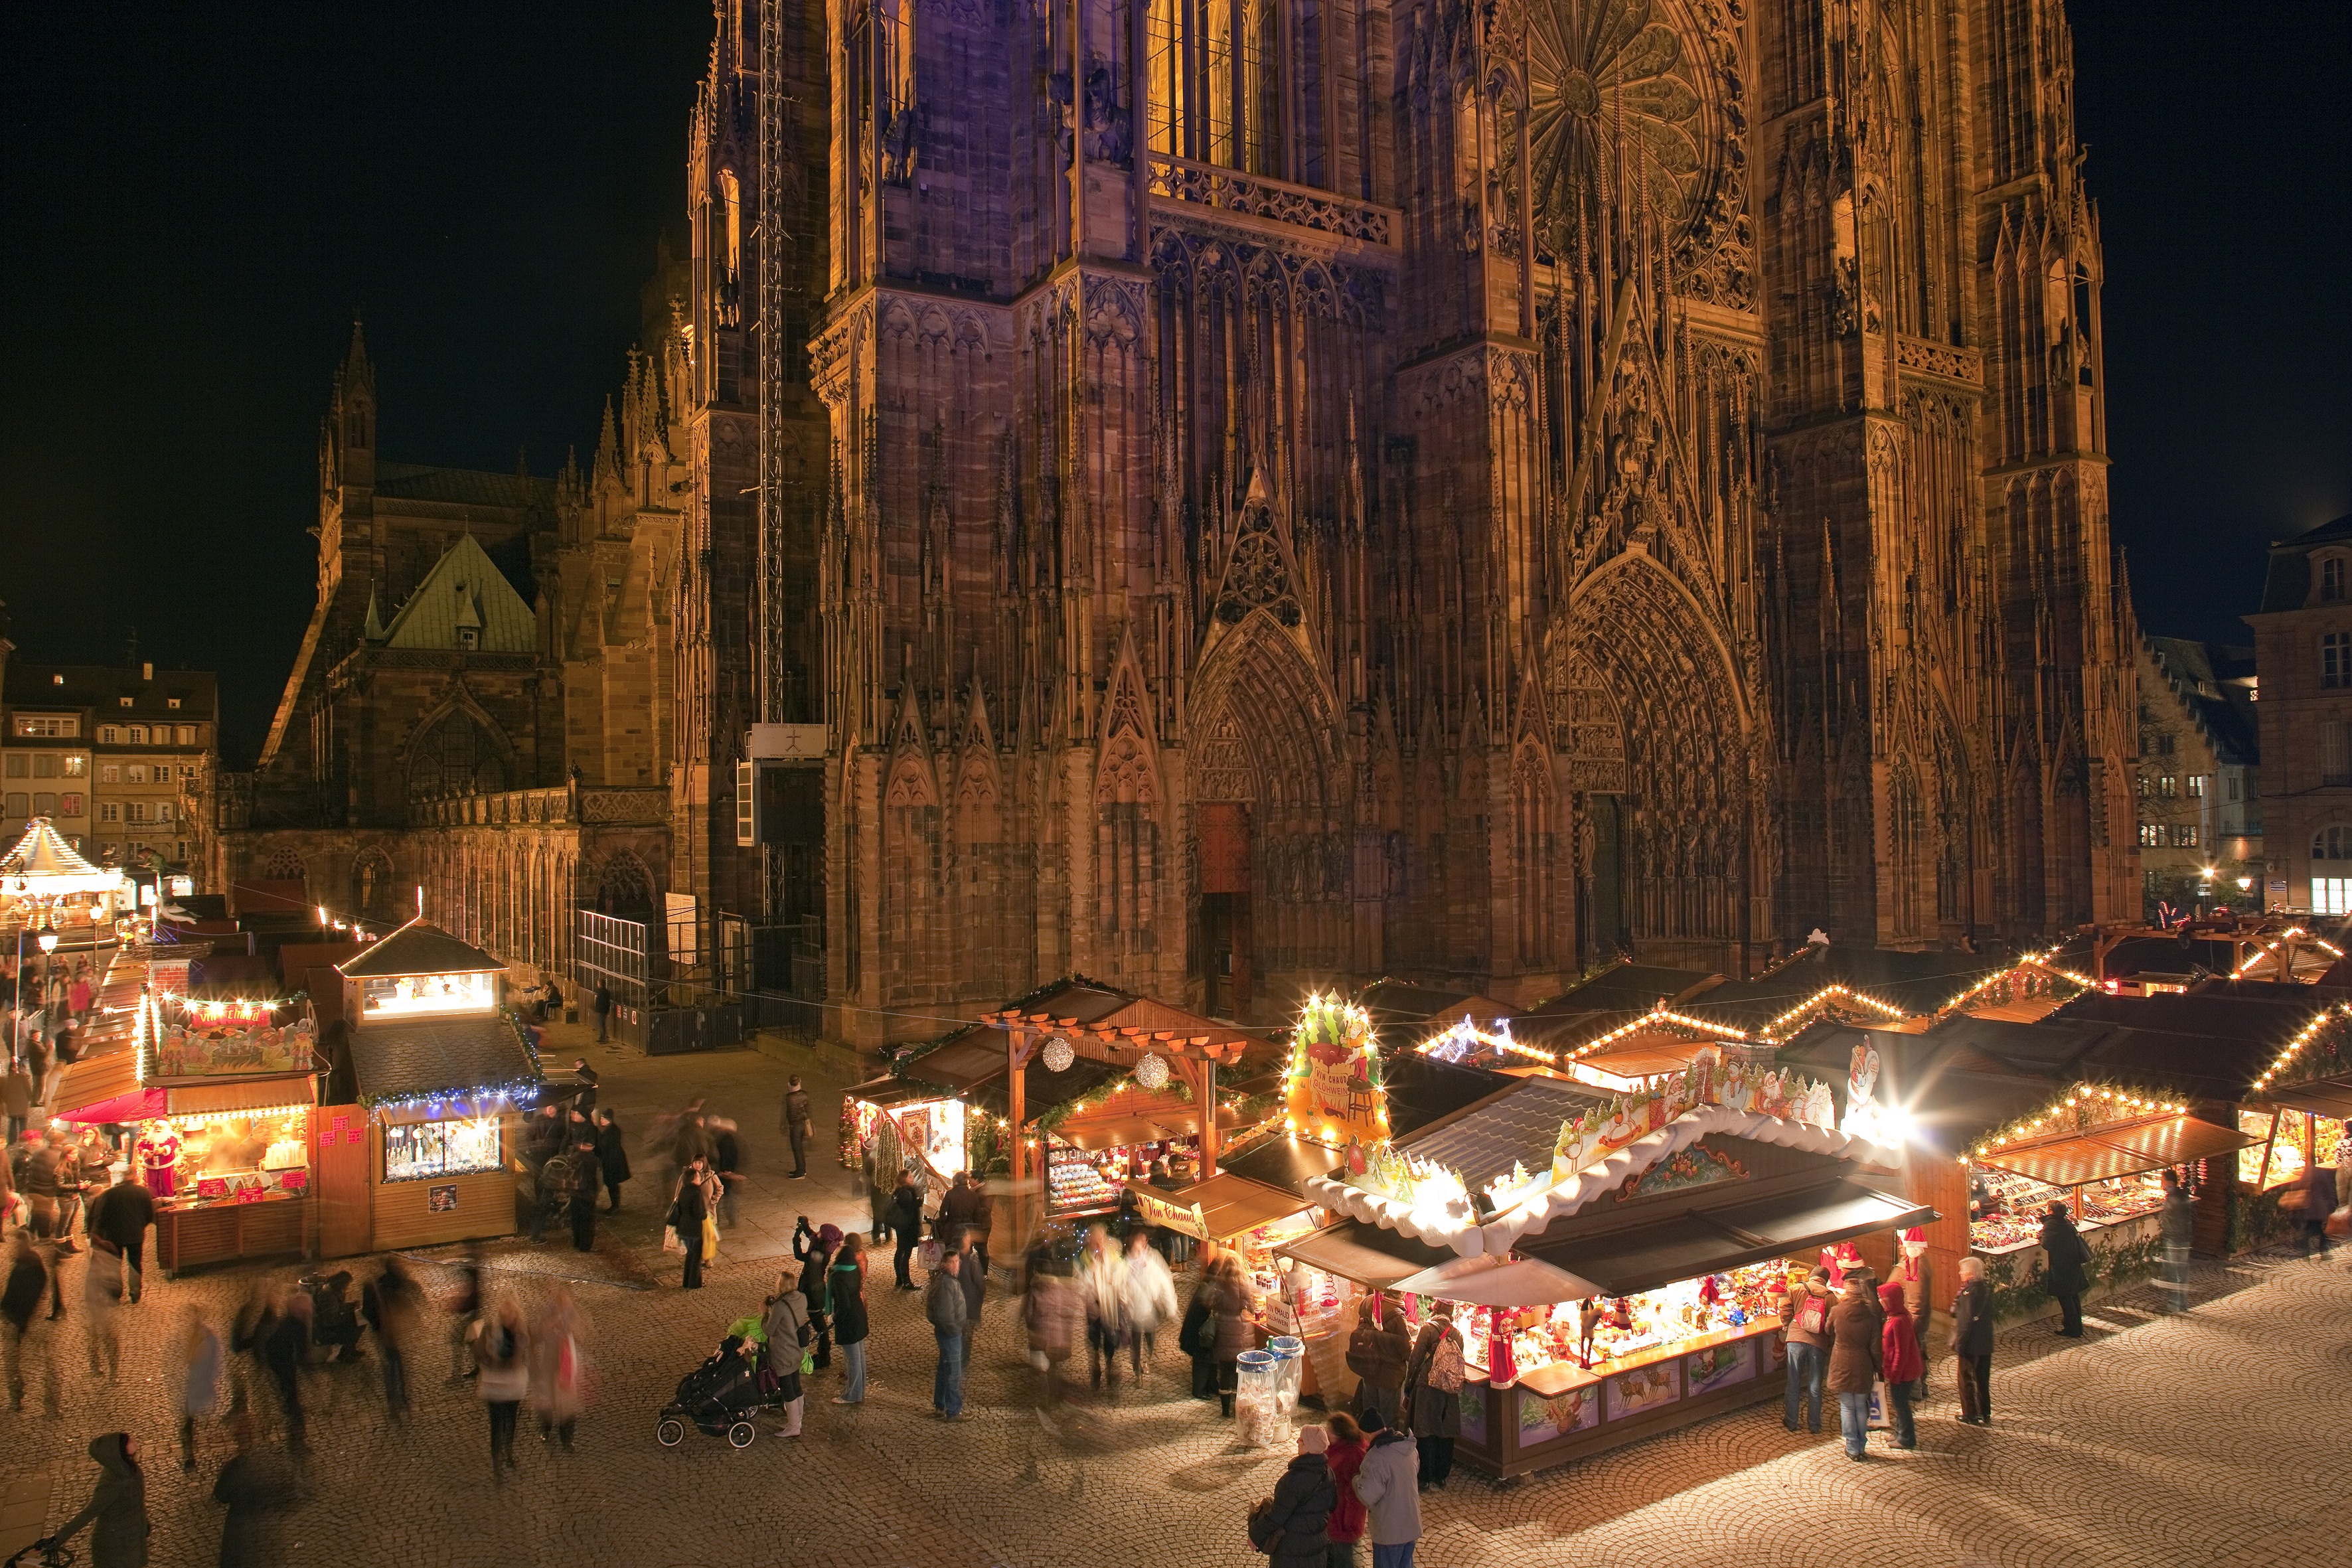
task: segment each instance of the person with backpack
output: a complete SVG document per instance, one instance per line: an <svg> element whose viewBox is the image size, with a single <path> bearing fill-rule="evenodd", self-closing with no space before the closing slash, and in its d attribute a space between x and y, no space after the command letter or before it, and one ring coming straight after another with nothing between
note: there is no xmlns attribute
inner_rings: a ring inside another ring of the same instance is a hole
<svg viewBox="0 0 2352 1568"><path fill-rule="evenodd" d="M1268 1557L1274 1568L1326 1568L1328 1547L1328 1526L1339 1499L1325 1455L1328 1436L1319 1425L1299 1428L1297 1452L1279 1479L1273 1495L1254 1507L1247 1521L1251 1545Z"/></svg>
<svg viewBox="0 0 2352 1568"><path fill-rule="evenodd" d="M1801 1412L1807 1428L1813 1436L1822 1434L1824 1382L1829 1344L1829 1315L1832 1306L1826 1269L1816 1266L1801 1284L1793 1284L1780 1292L1780 1310L1785 1339L1787 1379L1784 1402L1784 1426L1792 1433L1800 1431Z"/></svg>
<svg viewBox="0 0 2352 1568"><path fill-rule="evenodd" d="M1412 1431L1415 1434L1419 1450L1419 1485L1444 1489L1452 1468L1454 1443L1459 1435L1461 1416L1460 1391L1465 1379L1462 1335L1448 1313L1441 1309L1425 1322L1414 1345L1406 1382Z"/></svg>

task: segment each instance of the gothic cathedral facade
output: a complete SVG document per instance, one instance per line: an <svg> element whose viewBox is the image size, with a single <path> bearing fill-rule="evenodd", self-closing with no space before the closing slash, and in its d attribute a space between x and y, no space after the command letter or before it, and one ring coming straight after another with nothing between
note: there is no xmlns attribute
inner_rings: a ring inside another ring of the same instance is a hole
<svg viewBox="0 0 2352 1568"><path fill-rule="evenodd" d="M757 721L824 726L806 811L749 848L713 830L676 847L676 882L720 906L789 909L820 933L831 1033L901 1039L1069 971L1236 1016L1279 1010L1301 986L1392 973L1452 977L1528 1003L1616 952L1740 974L1817 926L1842 941L1916 947L2135 918L2130 645L2107 533L2098 227L2073 127L2071 37L2053 0L724 0L691 147L694 256L682 333L690 496L681 580L679 825L731 824L732 768Z"/></svg>

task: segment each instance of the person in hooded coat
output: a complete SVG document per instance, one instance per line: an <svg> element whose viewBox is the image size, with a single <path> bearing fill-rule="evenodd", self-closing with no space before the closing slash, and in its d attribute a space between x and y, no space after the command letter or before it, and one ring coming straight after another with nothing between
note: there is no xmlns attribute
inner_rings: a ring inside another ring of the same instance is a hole
<svg viewBox="0 0 2352 1568"><path fill-rule="evenodd" d="M1372 1568L1412 1568L1415 1546L1422 1534L1423 1525L1418 1492L1418 1450L1410 1434L1386 1428L1376 1409L1362 1416L1362 1426L1371 1438L1351 1484L1366 1513L1365 1530L1372 1543Z"/></svg>
<svg viewBox="0 0 2352 1568"><path fill-rule="evenodd" d="M1916 1333L1916 1322L1911 1312L1903 1285L1898 1281L1880 1286L1878 1295L1885 1314L1882 1344L1883 1373L1889 1389L1893 1436L1898 1448L1911 1449L1916 1447L1913 1404L1918 1382L1925 1374L1925 1361Z"/></svg>
<svg viewBox="0 0 2352 1568"><path fill-rule="evenodd" d="M93 1440L87 1450L103 1471L89 1503L54 1534L36 1543L43 1551L66 1545L85 1527L92 1528L90 1568L142 1568L147 1563L150 1526L146 1508L144 1478L137 1462L138 1441L124 1432L110 1432Z"/></svg>
<svg viewBox="0 0 2352 1568"><path fill-rule="evenodd" d="M610 1110L599 1109L594 1115L597 1157L604 1187L609 1195L608 1212L617 1212L620 1205L621 1187L632 1175L623 1133Z"/></svg>
<svg viewBox="0 0 2352 1568"><path fill-rule="evenodd" d="M1362 1300L1359 1325L1349 1341L1345 1363L1359 1375L1358 1414L1377 1409L1386 1426L1394 1428L1402 1423L1402 1394L1412 1347L1400 1306L1377 1290Z"/></svg>
<svg viewBox="0 0 2352 1568"><path fill-rule="evenodd" d="M1299 1428L1297 1452L1280 1478L1269 1503L1253 1513L1248 1524L1252 1544L1267 1554L1272 1568L1323 1568L1327 1561L1328 1521L1339 1500L1325 1456L1328 1435L1319 1425Z"/></svg>
<svg viewBox="0 0 2352 1568"><path fill-rule="evenodd" d="M1440 1310L1424 1322L1412 1353L1406 1379L1405 1406L1420 1451L1420 1486L1444 1489L1451 1471L1454 1441L1459 1436L1461 1414L1460 1392L1465 1375L1462 1336L1448 1314Z"/></svg>
<svg viewBox="0 0 2352 1568"><path fill-rule="evenodd" d="M223 1467L211 1491L211 1500L226 1509L218 1563L220 1568L272 1568L287 1560L268 1527L265 1518L293 1502L296 1490L291 1473L280 1457L256 1447L251 1419L241 1415L229 1423L235 1452Z"/></svg>
<svg viewBox="0 0 2352 1568"><path fill-rule="evenodd" d="M2062 1310L2062 1328L2057 1331L2062 1337L2079 1338L2083 1337L2082 1298L2088 1282L2089 1248L2069 1217L2062 1202L2052 1202L2044 1215L2039 1238L2046 1258L2046 1288Z"/></svg>

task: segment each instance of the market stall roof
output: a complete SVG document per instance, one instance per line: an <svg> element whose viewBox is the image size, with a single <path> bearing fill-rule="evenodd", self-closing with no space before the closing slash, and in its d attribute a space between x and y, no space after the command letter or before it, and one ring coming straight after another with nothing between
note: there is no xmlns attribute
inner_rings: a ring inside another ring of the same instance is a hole
<svg viewBox="0 0 2352 1568"><path fill-rule="evenodd" d="M1517 1010L1491 997L1456 987L1431 986L1384 979L1366 988L1356 999L1370 1017L1376 1028L1394 1031L1399 1039L1416 1039L1459 1021L1465 1015L1482 1028L1492 1028L1497 1020L1516 1016Z"/></svg>
<svg viewBox="0 0 2352 1568"><path fill-rule="evenodd" d="M1689 1067L1706 1042L1675 1031L1639 1031L1601 1049L1577 1058L1576 1066L1628 1079L1637 1079L1682 1070Z"/></svg>
<svg viewBox="0 0 2352 1568"><path fill-rule="evenodd" d="M1132 1180L1124 1184L1142 1197L1182 1208L1197 1208L1201 1215L1201 1235L1219 1240L1238 1236L1268 1223L1301 1213L1310 1203L1294 1192L1283 1192L1222 1171L1206 1181L1171 1190Z"/></svg>
<svg viewBox="0 0 2352 1568"><path fill-rule="evenodd" d="M2277 1106L2336 1119L2352 1118L2352 1074L2343 1077L2270 1089L2265 1093L2266 1099Z"/></svg>
<svg viewBox="0 0 2352 1568"><path fill-rule="evenodd" d="M852 1087L845 1091L847 1098L883 1109L938 1099L943 1094L940 1087L918 1079L898 1078L886 1075Z"/></svg>
<svg viewBox="0 0 2352 1568"><path fill-rule="evenodd" d="M491 955L419 919L411 921L337 968L346 979L387 978L428 974L503 972L508 966Z"/></svg>
<svg viewBox="0 0 2352 1568"><path fill-rule="evenodd" d="M1076 1097L1085 1095L1125 1075L1120 1068L1086 1057L1074 1058L1070 1067L1058 1074L1051 1070L1038 1055L1034 1055L1023 1068L1024 1108L1033 1121L1049 1107ZM955 1091L968 1103L1002 1119L1011 1113L1004 1051L1000 1044L994 1047L995 1069L992 1076ZM922 1078L919 1068L912 1076Z"/></svg>
<svg viewBox="0 0 2352 1568"><path fill-rule="evenodd" d="M1548 1243L1540 1236L1520 1241L1521 1250L1593 1282L1603 1294L1631 1294L1880 1231L1921 1224L1937 1218L1935 1211L1853 1182L1841 1181L1713 1210L1694 1210L1623 1231Z"/></svg>
<svg viewBox="0 0 2352 1568"><path fill-rule="evenodd" d="M137 1051L125 1047L83 1057L62 1069L59 1081L50 1093L50 1113L55 1119L83 1121L116 1121L120 1117L85 1117L77 1113L141 1091Z"/></svg>
<svg viewBox="0 0 2352 1568"><path fill-rule="evenodd" d="M1218 1162L1219 1169L1277 1190L1297 1192L1308 1177L1328 1175L1341 1163L1342 1152L1318 1142L1285 1131L1277 1131L1236 1152L1220 1152Z"/></svg>
<svg viewBox="0 0 2352 1568"><path fill-rule="evenodd" d="M119 887L124 879L121 871L101 868L86 859L58 832L47 816L32 817L20 839L0 860L0 890L11 895L58 896L79 892L100 892Z"/></svg>
<svg viewBox="0 0 2352 1568"><path fill-rule="evenodd" d="M1968 952L1886 950L1835 943L1811 943L1753 980L1728 982L1675 1003L1675 1010L1755 1034L1774 1028L1793 1029L1816 1006L1864 1022L1934 1015L1981 978L2008 966L2002 959Z"/></svg>
<svg viewBox="0 0 2352 1568"><path fill-rule="evenodd" d="M1647 1010L1661 1000L1671 1005L1722 983L1723 976L1714 972L1639 964L1628 962L1613 966L1527 1011L1529 1016L1562 1017L1592 1013Z"/></svg>
<svg viewBox="0 0 2352 1568"><path fill-rule="evenodd" d="M2025 1145L1997 1150L1982 1157L1979 1163L2057 1187L2071 1187L2228 1153L2260 1141L2239 1131L2185 1115L2149 1119Z"/></svg>
<svg viewBox="0 0 2352 1568"><path fill-rule="evenodd" d="M1589 1280L1540 1260L1483 1257L1453 1258L1397 1282L1398 1291L1488 1307L1527 1308L1583 1299L1599 1293L1599 1288Z"/></svg>
<svg viewBox="0 0 2352 1568"><path fill-rule="evenodd" d="M369 1104L525 1089L539 1081L540 1069L517 1026L505 1016L409 1018L397 1022L378 1021L352 1033L352 1053L360 1097Z"/></svg>
<svg viewBox="0 0 2352 1568"><path fill-rule="evenodd" d="M1026 996L983 1018L984 1024L1000 1030L1025 1030L1036 1035L1057 1034L1112 1048L1140 1052L1156 1047L1163 1052L1204 1053L1221 1061L1238 1062L1244 1049L1266 1044L1265 1035L1187 1012L1150 997L1136 995L1091 982L1066 981Z"/></svg>
<svg viewBox="0 0 2352 1568"><path fill-rule="evenodd" d="M1382 1069L1392 1139L1400 1139L1510 1087L1516 1080L1511 1076L1486 1068L1445 1062L1407 1049L1383 1055Z"/></svg>
<svg viewBox="0 0 2352 1568"><path fill-rule="evenodd" d="M1376 1288L1387 1289L1402 1279L1456 1256L1450 1249L1433 1246L1355 1219L1347 1219L1273 1248L1276 1256L1297 1260L1325 1272Z"/></svg>
<svg viewBox="0 0 2352 1568"><path fill-rule="evenodd" d="M1474 1105L1393 1142L1399 1150L1454 1170L1474 1193L1519 1165L1531 1172L1550 1167L1562 1122L1600 1103L1601 1098L1582 1087L1558 1079L1532 1078L1512 1080L1508 1088Z"/></svg>

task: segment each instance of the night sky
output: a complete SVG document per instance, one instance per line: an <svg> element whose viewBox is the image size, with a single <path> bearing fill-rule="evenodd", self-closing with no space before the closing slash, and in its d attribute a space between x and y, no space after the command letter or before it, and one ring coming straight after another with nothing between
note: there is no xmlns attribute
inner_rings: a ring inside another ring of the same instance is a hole
<svg viewBox="0 0 2352 1568"><path fill-rule="evenodd" d="M278 6L13 5L0 9L0 458L9 477L0 506L1 589L23 659L118 660L134 626L144 658L222 672L230 761L249 760L278 693L314 595L317 425L356 309L366 317L386 458L551 473L569 445L593 447L603 397L621 378L659 235L681 236L687 115L712 29L707 0L523 7L340 2ZM2210 5L2075 0L2079 121L2105 226L2113 512L2148 631L2232 638L2260 590L2263 543L2352 510L2352 321L2341 279L2352 249L2352 138L2336 79L2352 53L2352 6L2273 0L2258 26L2233 25Z"/></svg>

